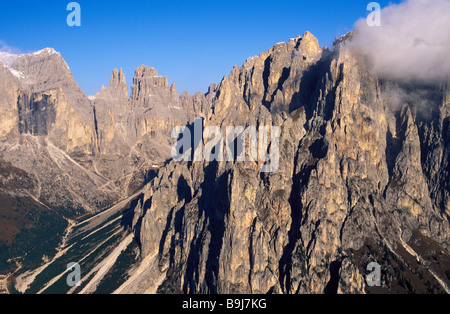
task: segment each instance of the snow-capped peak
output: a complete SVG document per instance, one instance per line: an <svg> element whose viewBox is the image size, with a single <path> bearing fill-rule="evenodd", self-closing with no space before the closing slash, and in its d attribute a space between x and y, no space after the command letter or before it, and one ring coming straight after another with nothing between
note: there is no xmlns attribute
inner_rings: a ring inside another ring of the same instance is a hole
<svg viewBox="0 0 450 314"><path fill-rule="evenodd" d="M44 49L31 53L16 54L5 52L0 51L0 64L2 64L17 78L21 81L27 83L31 82L27 78L27 76L17 68L18 60L25 57L44 57L58 53L52 48L44 48ZM66 63L66 67L70 70L67 64Z"/></svg>
<svg viewBox="0 0 450 314"><path fill-rule="evenodd" d="M44 48L44 49L37 51L33 53L15 54L7 52L4 52L0 51L0 62L4 64L5 66L9 67L13 67L15 64L18 58L25 56L29 56L50 55L58 53L52 48Z"/></svg>
<svg viewBox="0 0 450 314"><path fill-rule="evenodd" d="M44 49L34 52L33 55L50 54L48 55L52 54L56 54L57 52L52 48L44 48Z"/></svg>

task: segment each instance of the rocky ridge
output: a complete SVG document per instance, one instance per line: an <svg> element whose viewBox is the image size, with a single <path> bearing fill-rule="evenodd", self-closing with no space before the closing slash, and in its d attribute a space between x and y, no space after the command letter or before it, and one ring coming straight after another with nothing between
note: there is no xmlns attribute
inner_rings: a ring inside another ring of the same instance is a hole
<svg viewBox="0 0 450 314"><path fill-rule="evenodd" d="M400 292L434 291L449 292L448 264L449 260L448 149L448 84L403 86L403 82L387 81L371 75L360 59L344 46L351 35L338 39L331 50L320 48L316 38L308 32L302 36L274 46L269 51L247 60L242 67L236 67L219 85L204 120L204 126L248 126L273 125L281 127L280 150L280 166L277 172L262 174L258 162L170 162L148 186L141 201L137 206L133 225L143 258L156 255L159 262L154 271L167 277L159 289L161 293L362 293L378 291L365 284L366 265L373 260L381 265L383 274L381 291ZM398 111L384 95L393 85L400 88L421 88L431 93L431 115L423 115L417 102L406 103ZM427 252L416 243L433 242L433 249ZM429 256L439 256L439 262L433 265Z"/></svg>

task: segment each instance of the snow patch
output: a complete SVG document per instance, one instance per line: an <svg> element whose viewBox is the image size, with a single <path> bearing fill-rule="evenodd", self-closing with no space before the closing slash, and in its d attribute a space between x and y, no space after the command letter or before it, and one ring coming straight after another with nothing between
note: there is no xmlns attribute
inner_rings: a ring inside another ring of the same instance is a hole
<svg viewBox="0 0 450 314"><path fill-rule="evenodd" d="M11 73L16 77L21 80L25 80L26 79L23 73L15 70L11 68L8 68Z"/></svg>
<svg viewBox="0 0 450 314"><path fill-rule="evenodd" d="M17 61L18 63L19 58L22 58L26 56L52 55L58 53L52 48L45 48L34 53L24 54L14 54L6 52L0 52L0 62L17 78L23 83L31 84L31 83L25 75L21 72L16 69ZM67 64L65 65L69 68Z"/></svg>
<svg viewBox="0 0 450 314"><path fill-rule="evenodd" d="M49 55L58 53L52 48L44 48L44 49L34 52L33 55L49 54Z"/></svg>

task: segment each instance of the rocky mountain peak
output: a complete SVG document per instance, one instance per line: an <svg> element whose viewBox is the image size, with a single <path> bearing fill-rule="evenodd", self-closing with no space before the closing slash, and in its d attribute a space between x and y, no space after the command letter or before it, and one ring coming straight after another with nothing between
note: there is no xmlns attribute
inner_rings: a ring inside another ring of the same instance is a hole
<svg viewBox="0 0 450 314"><path fill-rule="evenodd" d="M299 50L306 54L304 55L311 56L309 57L315 56L320 53L321 49L318 39L311 33L308 31L303 34L303 36L298 40L299 44Z"/></svg>
<svg viewBox="0 0 450 314"><path fill-rule="evenodd" d="M132 108L152 108L159 107L176 106L178 102L178 96L175 85L169 86L167 77L158 74L157 70L152 67L141 65L136 69L132 87L131 88L131 95L130 99L132 103Z"/></svg>
<svg viewBox="0 0 450 314"><path fill-rule="evenodd" d="M20 54L13 54L2 52L0 52L0 61L15 77L19 83L33 91L37 91L60 87L61 88L70 84L71 86L76 85L71 72L67 64L59 52L57 52L52 48L45 48L34 53Z"/></svg>
<svg viewBox="0 0 450 314"><path fill-rule="evenodd" d="M149 77L153 77L158 76L158 72L155 68L144 65L140 65L135 71L135 78Z"/></svg>
<svg viewBox="0 0 450 314"><path fill-rule="evenodd" d="M142 65L136 69L135 74L133 80L133 85L146 88L149 87L167 87L169 86L168 82L168 78L158 74L158 72L155 68Z"/></svg>
<svg viewBox="0 0 450 314"><path fill-rule="evenodd" d="M100 91L94 98L106 98L111 100L120 101L126 101L128 98L128 88L125 76L122 69L114 69L110 79L110 82L107 88L103 85Z"/></svg>
<svg viewBox="0 0 450 314"><path fill-rule="evenodd" d="M33 55L48 55L57 54L56 50L53 48L48 47L43 49L42 49L33 53Z"/></svg>
<svg viewBox="0 0 450 314"><path fill-rule="evenodd" d="M120 70L116 69L114 69L110 80L110 87L111 85L113 86L126 85L126 79L121 67L121 69Z"/></svg>

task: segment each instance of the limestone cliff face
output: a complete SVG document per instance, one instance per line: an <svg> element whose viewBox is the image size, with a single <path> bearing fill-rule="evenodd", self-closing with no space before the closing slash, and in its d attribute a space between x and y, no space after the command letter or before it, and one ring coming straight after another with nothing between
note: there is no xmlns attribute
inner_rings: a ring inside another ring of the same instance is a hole
<svg viewBox="0 0 450 314"><path fill-rule="evenodd" d="M153 108L173 106L178 102L178 95L174 84L169 87L168 82L168 78L160 75L158 73L154 68L150 68L144 65L142 65L136 69L135 75L133 81L133 85L131 88L131 104L132 108Z"/></svg>
<svg viewBox="0 0 450 314"><path fill-rule="evenodd" d="M100 148L100 156L102 166L97 168L105 175L109 177L123 177L119 184L125 184L130 193L145 184L147 176L171 157L170 151L173 141L171 137L172 129L177 126L185 125L194 118L193 110L182 106L180 102L175 84L169 86L167 77L159 75L155 69L142 65L136 69L131 88L131 94L128 100L125 96L125 79L121 71L116 70L113 72L110 85L92 98L92 103L95 109ZM119 96L110 94L109 90L123 90Z"/></svg>
<svg viewBox="0 0 450 314"><path fill-rule="evenodd" d="M77 211L84 209L96 211L96 207L108 206L116 198L111 191L97 189L107 182L88 168L99 145L96 139L94 119L90 103L75 81L67 65L60 54L49 48L32 54L12 55L4 53L0 55L2 101L0 107L5 117L0 138L0 159L10 162L16 167L36 176L39 182L40 187L34 197L55 208L64 208ZM89 189L84 191L83 185Z"/></svg>
<svg viewBox="0 0 450 314"><path fill-rule="evenodd" d="M211 108L212 101L217 93L218 84L215 83L210 85L206 94L202 94L200 91L191 96L187 91L186 91L181 94L179 99L181 107L186 111L188 115L188 119L191 121L196 118L203 117L207 115Z"/></svg>
<svg viewBox="0 0 450 314"><path fill-rule="evenodd" d="M384 292L449 291L450 281L446 274L449 259L449 135L448 86L414 86L432 93L429 114L424 114L417 102L406 103L398 110L386 96L393 87L408 89L402 82L385 81L372 76L361 61L348 50L342 48L345 37L338 40L331 51L320 48L316 38L308 32L288 42L277 44L267 52L247 60L242 67L235 67L228 78L224 78L215 91L204 117L204 126L254 126L271 125L280 127L280 164L277 172L261 173L261 162L170 162L147 187L135 210L134 229L143 257L156 255L159 263L156 271L166 275L166 280L159 288L159 292L212 293L356 293L375 292L365 283L366 265L373 260L381 265ZM182 103L200 109L206 98L194 95L191 101L185 93ZM439 257L440 263L432 263L432 256ZM427 250L423 243L430 243Z"/></svg>
<svg viewBox="0 0 450 314"><path fill-rule="evenodd" d="M0 83L4 92L0 94L0 99L1 103L13 103L17 101L18 95L18 84L16 81L14 76L2 63L0 66ZM3 138L10 138L16 136L18 133L18 108L14 107L0 106L0 114L2 118L2 122L0 125L0 136Z"/></svg>
<svg viewBox="0 0 450 314"><path fill-rule="evenodd" d="M154 68L150 68L146 66L139 66L136 70L131 89L131 96L129 102L129 114L127 118L127 123L133 126L133 134L129 135L139 138L146 134L151 134L155 135L162 132L169 137L173 128L177 125L184 125L188 122L186 112L180 107L177 90L174 83L169 86L167 77L160 76Z"/></svg>

